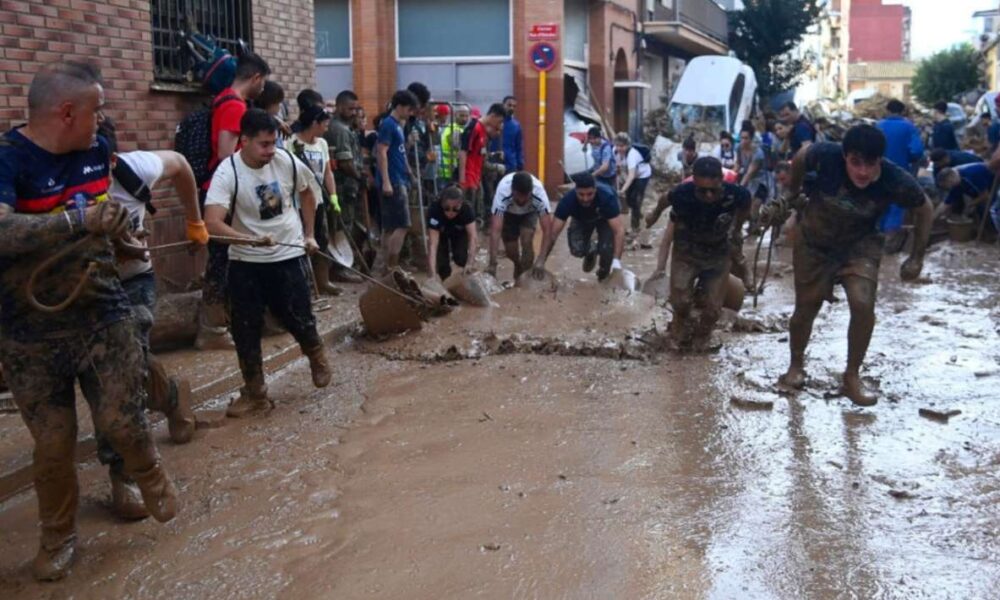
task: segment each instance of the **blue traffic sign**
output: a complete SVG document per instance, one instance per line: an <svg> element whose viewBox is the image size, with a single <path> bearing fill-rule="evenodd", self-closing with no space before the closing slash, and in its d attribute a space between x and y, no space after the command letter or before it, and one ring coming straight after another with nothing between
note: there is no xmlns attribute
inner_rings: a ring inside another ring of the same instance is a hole
<svg viewBox="0 0 1000 600"><path fill-rule="evenodd" d="M555 67L557 58L557 53L555 48L551 44L542 42L533 45L530 50L530 59L533 67L540 72L546 72L551 70Z"/></svg>

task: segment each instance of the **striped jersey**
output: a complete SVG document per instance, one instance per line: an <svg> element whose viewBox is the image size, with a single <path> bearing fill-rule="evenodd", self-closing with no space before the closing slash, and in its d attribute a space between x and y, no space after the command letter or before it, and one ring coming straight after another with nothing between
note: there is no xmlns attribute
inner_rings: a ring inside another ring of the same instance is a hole
<svg viewBox="0 0 1000 600"><path fill-rule="evenodd" d="M510 173L501 179L497 186L493 202L492 212L496 215L510 214L515 215L521 215L535 213L542 215L549 214L551 210L550 202L544 187L540 180L532 175L533 186L531 202L522 206L518 205L513 199L512 183L515 173Z"/></svg>
<svg viewBox="0 0 1000 600"><path fill-rule="evenodd" d="M127 298L116 273L112 247L106 237L96 237L77 251L65 256L39 277L35 290L37 299L44 304L57 304L67 297L90 262L96 263L98 267L91 277L84 294L66 310L51 314L39 312L27 300L26 283L35 267L65 245L77 241L87 234L79 228L70 238L56 236L51 241L35 240L26 243L25 249L0 258L0 335L22 340L51 339L91 332L128 317L130 313ZM110 186L110 153L107 141L99 136L88 150L55 155L35 144L16 128L5 133L0 144L0 203L13 207L16 214L49 215L106 201ZM29 226L10 222L0 225L0 235L25 235L14 228Z"/></svg>

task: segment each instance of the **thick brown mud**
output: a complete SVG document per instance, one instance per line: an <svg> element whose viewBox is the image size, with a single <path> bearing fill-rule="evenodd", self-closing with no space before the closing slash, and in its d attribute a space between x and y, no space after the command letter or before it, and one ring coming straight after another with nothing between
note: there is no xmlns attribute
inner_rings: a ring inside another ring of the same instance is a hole
<svg viewBox="0 0 1000 600"><path fill-rule="evenodd" d="M731 316L716 355L676 355L648 347L665 328L670 313L647 296L606 289L562 256L551 266L561 285L555 291L512 288L494 297L495 307L461 308L415 332L379 343L357 340L334 353L335 383L329 390L312 390L303 360L269 381L278 408L268 416L202 430L188 447L162 446L184 502L174 522L122 524L107 516L107 477L96 464L83 467L79 560L69 580L44 587L31 581L26 567L36 548L34 496L26 493L0 507L0 596L23 598L897 598L994 598L1000 566L1000 439L997 250L986 246L950 245L933 249L923 285L901 285L895 256L884 262L876 328L864 377L881 398L876 408L857 409L835 393L846 355L847 306L844 300L822 309L808 353L810 380L802 393L782 396L773 384L788 364L784 321L793 306L787 252L779 252L757 311L748 298L739 321ZM946 422L920 416L920 408L962 411ZM643 276L650 252L627 262Z"/></svg>

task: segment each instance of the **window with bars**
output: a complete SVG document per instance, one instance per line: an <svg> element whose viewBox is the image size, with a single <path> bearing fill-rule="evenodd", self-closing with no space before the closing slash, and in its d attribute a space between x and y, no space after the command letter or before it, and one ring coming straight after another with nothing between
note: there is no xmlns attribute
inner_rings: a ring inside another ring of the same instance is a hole
<svg viewBox="0 0 1000 600"><path fill-rule="evenodd" d="M151 0L151 14L155 80L167 82L183 82L187 80L186 75L191 66L187 53L182 49L180 33L187 31L210 35L220 44L235 54L239 39L251 45L252 37L251 0Z"/></svg>

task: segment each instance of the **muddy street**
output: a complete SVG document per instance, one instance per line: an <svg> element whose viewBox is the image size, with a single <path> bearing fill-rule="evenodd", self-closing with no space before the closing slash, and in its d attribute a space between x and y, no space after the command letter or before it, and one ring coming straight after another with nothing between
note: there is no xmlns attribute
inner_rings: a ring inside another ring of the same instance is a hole
<svg viewBox="0 0 1000 600"><path fill-rule="evenodd" d="M549 263L563 284L557 292L510 289L495 296L495 308L464 307L416 332L384 342L351 339L333 353L334 383L324 391L312 388L304 358L268 380L277 407L269 416L227 421L209 414L210 425L188 446L172 446L161 429L156 434L181 494L182 512L169 524L116 522L108 513L108 476L95 460L81 465L80 558L67 580L37 585L26 568L37 546L35 496L29 490L0 506L0 598L992 598L1000 578L1000 436L997 254L994 247L944 243L930 249L923 283L902 285L896 256L884 260L875 333L863 375L880 397L878 406L861 410L835 393L846 355L847 308L843 299L820 312L808 354L809 383L799 395L779 395L772 384L788 365L786 318L792 307L790 256L780 249L757 311L748 297L741 320L727 319L720 353L686 357L657 350L650 341L666 329L670 313L646 296L609 290L581 272L561 243ZM654 250L631 250L624 263L644 277L655 263Z"/></svg>

